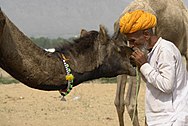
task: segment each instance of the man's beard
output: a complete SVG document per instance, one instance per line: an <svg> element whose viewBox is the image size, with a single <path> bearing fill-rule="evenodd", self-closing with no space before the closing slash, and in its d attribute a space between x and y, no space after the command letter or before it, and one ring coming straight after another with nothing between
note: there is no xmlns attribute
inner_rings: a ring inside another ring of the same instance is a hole
<svg viewBox="0 0 188 126"><path fill-rule="evenodd" d="M147 48L148 44L145 42L143 46L139 47L139 48L145 55L146 57L149 52Z"/></svg>
<svg viewBox="0 0 188 126"><path fill-rule="evenodd" d="M147 55L149 52L147 48L147 45L149 44L145 43L141 46L137 47L133 47L134 52L137 48L138 49L141 51L147 56Z"/></svg>

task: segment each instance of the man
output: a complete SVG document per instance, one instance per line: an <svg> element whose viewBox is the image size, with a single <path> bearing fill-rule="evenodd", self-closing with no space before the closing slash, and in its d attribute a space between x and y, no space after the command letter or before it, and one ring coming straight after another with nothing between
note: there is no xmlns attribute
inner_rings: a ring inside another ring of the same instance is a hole
<svg viewBox="0 0 188 126"><path fill-rule="evenodd" d="M119 24L121 33L126 35L128 41L131 47L135 50L131 56L132 59L134 60L142 75L143 79L146 83L146 117L147 125L152 126L184 126L188 125L188 91L187 72L184 64L182 61L181 55L178 49L173 43L155 35L154 36L153 29L157 23L157 18L153 14L145 12L141 10L136 10L136 11L125 13L121 18ZM148 53L147 56L143 50L146 49Z"/></svg>

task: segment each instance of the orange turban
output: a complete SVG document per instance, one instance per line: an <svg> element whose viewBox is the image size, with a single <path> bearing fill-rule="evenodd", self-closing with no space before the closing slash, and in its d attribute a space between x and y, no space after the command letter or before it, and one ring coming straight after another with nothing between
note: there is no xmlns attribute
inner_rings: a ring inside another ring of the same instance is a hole
<svg viewBox="0 0 188 126"><path fill-rule="evenodd" d="M143 30L155 27L157 23L157 21L156 16L150 13L142 11L143 10L135 10L137 11L129 12L125 13L120 19L119 25L120 27L120 32L125 34L127 33L131 33L141 30Z"/></svg>

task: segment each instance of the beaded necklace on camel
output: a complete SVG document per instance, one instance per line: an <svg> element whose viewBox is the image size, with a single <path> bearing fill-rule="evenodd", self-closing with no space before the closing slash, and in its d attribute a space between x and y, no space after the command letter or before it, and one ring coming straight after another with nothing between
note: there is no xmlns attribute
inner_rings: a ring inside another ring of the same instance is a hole
<svg viewBox="0 0 188 126"><path fill-rule="evenodd" d="M74 77L72 73L71 74L71 70L69 64L65 63L67 62L65 61L69 59L66 59L64 55L62 54L63 59L62 60L65 68L66 74L65 79L68 81L68 85L66 89L65 90L61 89L59 91L60 93L63 97L69 94L73 87Z"/></svg>

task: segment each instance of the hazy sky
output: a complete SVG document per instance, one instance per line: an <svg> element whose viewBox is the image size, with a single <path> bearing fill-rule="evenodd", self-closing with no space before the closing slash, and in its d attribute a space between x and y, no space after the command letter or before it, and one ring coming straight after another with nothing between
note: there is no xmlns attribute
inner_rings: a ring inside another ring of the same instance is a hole
<svg viewBox="0 0 188 126"><path fill-rule="evenodd" d="M81 29L83 28L87 30L98 30L100 23L104 25L108 28L109 32L113 32L113 24L115 20L119 17L124 8L130 1L124 0L117 0L119 1L113 0L0 0L0 5L5 14L15 23L17 27L27 35L37 37L41 36L50 37L65 37L65 38L79 34Z"/></svg>
<svg viewBox="0 0 188 126"><path fill-rule="evenodd" d="M27 35L37 37L43 36L52 38L61 37L67 38L79 34L80 30L83 28L87 30L99 30L99 24L105 25L110 33L114 32L113 31L113 25L115 21L120 15L124 8L133 0L0 0L0 6L4 12L16 25L19 29ZM188 0L184 0L184 1L188 7Z"/></svg>

